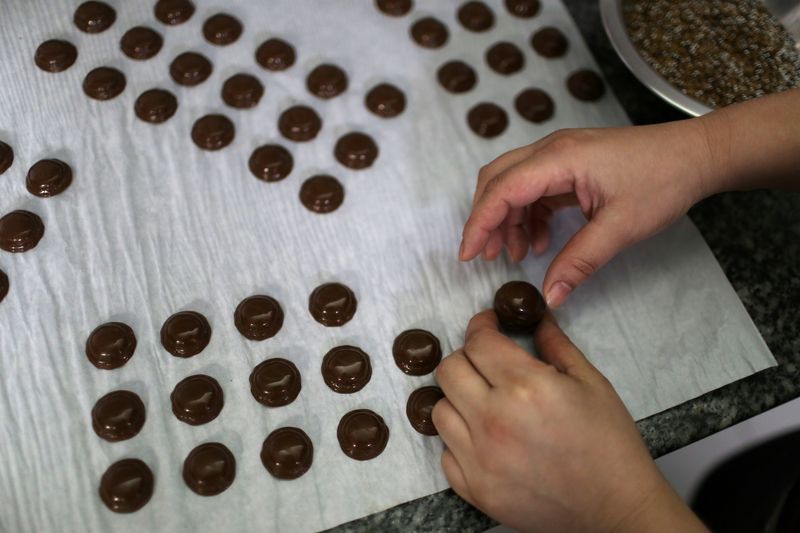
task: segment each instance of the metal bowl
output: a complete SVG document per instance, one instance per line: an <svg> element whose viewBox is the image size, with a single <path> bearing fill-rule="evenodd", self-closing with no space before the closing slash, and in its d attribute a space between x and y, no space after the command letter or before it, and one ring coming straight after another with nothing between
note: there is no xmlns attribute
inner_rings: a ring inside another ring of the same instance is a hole
<svg viewBox="0 0 800 533"><path fill-rule="evenodd" d="M623 0L599 0L602 21L606 32L613 46L624 63L640 81L663 99L676 107L693 116L700 116L712 111L713 109L680 91L652 68L642 57L633 44L627 32L623 18L622 7Z"/></svg>

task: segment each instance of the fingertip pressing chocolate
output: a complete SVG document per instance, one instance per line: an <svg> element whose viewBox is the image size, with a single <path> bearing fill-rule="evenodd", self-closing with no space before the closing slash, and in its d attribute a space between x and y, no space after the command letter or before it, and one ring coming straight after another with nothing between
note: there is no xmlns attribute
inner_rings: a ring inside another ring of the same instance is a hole
<svg viewBox="0 0 800 533"><path fill-rule="evenodd" d="M83 86L84 93L89 97L96 100L104 101L109 100L114 98L123 92L126 86L126 79L123 73L115 68L107 67L98 67L89 72L84 79Z"/></svg>
<svg viewBox="0 0 800 533"><path fill-rule="evenodd" d="M137 344L136 336L129 325L119 322L108 322L97 327L90 333L85 346L85 353L89 361L97 368L111 370L123 366L134 354Z"/></svg>
<svg viewBox="0 0 800 533"><path fill-rule="evenodd" d="M251 172L256 178L269 182L279 181L287 177L291 172L293 168L293 159L290 152L285 148L279 145L273 144L268 144L256 148L249 159L249 168Z"/></svg>
<svg viewBox="0 0 800 533"><path fill-rule="evenodd" d="M163 325L160 332L160 337L163 347L171 354L177 357L187 358L199 354L210 342L212 331L207 319L200 313L193 311L181 311L170 316Z"/></svg>
<svg viewBox="0 0 800 533"><path fill-rule="evenodd" d="M500 107L494 104L484 102L478 104L469 110L467 117L468 124L475 134L487 138L492 138L497 136L504 132L508 124L508 118L506 112Z"/></svg>
<svg viewBox="0 0 800 533"><path fill-rule="evenodd" d="M530 283L523 281L512 281L504 284L497 291L494 298L494 310L502 327L509 331L516 332L532 332L545 314L547 306L540 292Z"/></svg>
<svg viewBox="0 0 800 533"><path fill-rule="evenodd" d="M331 64L321 64L314 68L308 75L306 82L306 86L311 93L320 98L329 99L334 97L344 92L348 86L348 79L346 74L342 69L335 65Z"/></svg>
<svg viewBox="0 0 800 533"><path fill-rule="evenodd" d="M108 393L98 400L92 410L92 426L96 434L101 438L110 442L116 442L129 439L137 435L144 425L146 418L145 405L136 393L126 390L119 390Z"/></svg>
<svg viewBox="0 0 800 533"><path fill-rule="evenodd" d="M582 101L595 101L600 99L605 93L605 86L603 80L596 72L587 69L583 69L574 72L570 75L567 81L567 86L570 93L576 98Z"/></svg>
<svg viewBox="0 0 800 533"><path fill-rule="evenodd" d="M433 49L442 47L447 41L449 37L449 33L446 26L438 20L432 17L425 17L416 21L411 27L410 32L413 39L417 44L425 48Z"/></svg>
<svg viewBox="0 0 800 533"><path fill-rule="evenodd" d="M249 378L251 394L260 403L268 407L279 407L287 405L293 402L299 394L302 386L300 372L292 362L282 358L272 358L264 361L255 367L251 373Z"/></svg>
<svg viewBox="0 0 800 533"><path fill-rule="evenodd" d="M130 29L123 35L120 41L120 50L128 57L135 60L146 60L156 56L163 46L163 39L161 35L153 29L142 26L138 26Z"/></svg>
<svg viewBox="0 0 800 533"><path fill-rule="evenodd" d="M154 8L154 13L157 19L163 23L169 25L177 25L186 22L193 14L195 10L194 4L189 0L158 0Z"/></svg>
<svg viewBox="0 0 800 533"><path fill-rule="evenodd" d="M419 376L427 374L433 371L442 359L442 350L438 339L431 333L425 330L417 329L411 329L400 333L396 338L393 344L392 351L394 360L399 369L408 375Z"/></svg>
<svg viewBox="0 0 800 533"><path fill-rule="evenodd" d="M553 116L554 110L554 103L551 97L545 91L535 88L530 88L519 93L515 99L514 105L518 113L526 120L536 123L540 123L547 120Z"/></svg>
<svg viewBox="0 0 800 533"><path fill-rule="evenodd" d="M535 16L539 11L540 7L539 0L505 0L506 7L509 13L517 17L524 18L530 18Z"/></svg>
<svg viewBox="0 0 800 533"><path fill-rule="evenodd" d="M124 459L114 463L106 470L101 479L99 489L99 495L104 504L112 511L118 513L131 513L137 511L146 505L152 496L154 484L154 476L149 467L142 461L138 459Z"/></svg>
<svg viewBox="0 0 800 533"><path fill-rule="evenodd" d="M400 89L393 85L386 83L382 83L372 88L367 94L365 98L365 105L372 113L383 118L390 118L398 116L405 110L406 104L406 99L404 94Z"/></svg>
<svg viewBox="0 0 800 533"><path fill-rule="evenodd" d="M63 40L57 40L53 39L44 42L40 44L35 53L34 59L35 63L41 70L54 73L61 72L72 66L76 61L78 54L77 48L70 42Z"/></svg>
<svg viewBox="0 0 800 533"><path fill-rule="evenodd" d="M331 212L335 210L343 203L344 195L344 189L340 182L334 177L327 175L317 175L309 178L302 184L299 195L302 204L311 211L322 214Z"/></svg>
<svg viewBox="0 0 800 533"><path fill-rule="evenodd" d="M208 423L217 418L224 406L224 398L223 391L216 379L206 375L197 374L187 377L176 385L170 397L173 414L181 421L194 426Z"/></svg>
<svg viewBox="0 0 800 533"><path fill-rule="evenodd" d="M0 175L4 173L13 164L14 158L14 152L10 145L0 140Z"/></svg>
<svg viewBox="0 0 800 533"><path fill-rule="evenodd" d="M376 0L376 7L386 15L398 17L407 14L413 7L413 0Z"/></svg>
<svg viewBox="0 0 800 533"><path fill-rule="evenodd" d="M322 325L329 327L341 326L351 320L357 309L357 298L350 288L340 283L325 283L314 289L309 298L308 308L313 318Z"/></svg>
<svg viewBox="0 0 800 533"><path fill-rule="evenodd" d="M112 26L116 19L116 13L114 9L106 3L97 1L86 1L79 5L74 14L73 20L76 27L80 30L87 33L100 33Z"/></svg>
<svg viewBox="0 0 800 533"><path fill-rule="evenodd" d="M185 86L196 86L203 82L211 75L213 68L212 63L204 56L195 52L184 52L173 59L170 65L170 74L175 83Z"/></svg>
<svg viewBox="0 0 800 533"><path fill-rule="evenodd" d="M202 117L195 122L191 131L191 137L195 144L200 148L205 150L214 151L224 148L232 142L235 136L235 128L233 122L224 115L216 114L210 114Z"/></svg>
<svg viewBox="0 0 800 533"><path fill-rule="evenodd" d="M271 71L279 71L286 70L294 64L296 59L296 53L294 47L284 40L273 38L265 41L260 45L256 51L255 57L257 62L264 68Z"/></svg>
<svg viewBox="0 0 800 533"><path fill-rule="evenodd" d="M437 70L437 78L441 86L448 91L454 93L463 93L472 89L477 82L477 76L473 68L463 62L455 59L444 64Z"/></svg>
<svg viewBox="0 0 800 533"><path fill-rule="evenodd" d="M72 181L72 170L68 164L58 159L45 159L37 162L29 169L26 179L26 188L33 195L44 198L51 197L59 194L68 188Z"/></svg>
<svg viewBox="0 0 800 533"><path fill-rule="evenodd" d="M264 88L261 82L255 77L248 74L240 73L232 76L224 82L221 93L221 97L226 104L232 107L240 109L246 109L254 107L258 104L264 93Z"/></svg>
<svg viewBox="0 0 800 533"><path fill-rule="evenodd" d="M355 170L367 168L373 164L379 153L378 147L369 135L359 132L351 132L339 138L336 143L334 150L335 157L342 165Z"/></svg>
<svg viewBox="0 0 800 533"><path fill-rule="evenodd" d="M558 29L554 27L544 27L533 34L531 38L531 45L536 52L540 55L547 58L557 58L562 56L566 53L568 46L568 42L564 34Z"/></svg>
<svg viewBox="0 0 800 533"><path fill-rule="evenodd" d="M349 412L342 417L337 429L337 436L341 449L345 454L353 459L362 461L373 459L381 454L385 448L389 437L389 430L382 417L369 409L360 409Z"/></svg>
<svg viewBox="0 0 800 533"><path fill-rule="evenodd" d="M232 43L238 40L243 31L243 27L240 21L236 18L228 14L222 13L218 13L208 18L203 25L203 33L207 41L215 45L224 46Z"/></svg>
<svg viewBox="0 0 800 533"><path fill-rule="evenodd" d="M321 367L323 379L328 387L335 392L347 394L354 393L362 389L371 380L372 370L369 356L361 349L354 346L345 345L333 348L324 356Z"/></svg>
<svg viewBox="0 0 800 533"><path fill-rule="evenodd" d="M291 427L285 427L274 430L265 440L260 455L262 463L268 472L277 479L291 480L298 478L310 469L313 461L313 445L307 434L299 428Z"/></svg>
<svg viewBox="0 0 800 533"><path fill-rule="evenodd" d="M225 445L215 442L210 442L199 445L190 452L184 462L182 475L187 487L200 496L213 496L224 492L234 481L236 474L236 462L232 453Z"/></svg>
<svg viewBox="0 0 800 533"><path fill-rule="evenodd" d="M491 28L494 24L494 15L491 9L482 1L467 1L459 9L457 13L457 18L465 29L475 32L482 32Z"/></svg>
<svg viewBox="0 0 800 533"><path fill-rule="evenodd" d="M275 336L282 327L284 319L284 313L280 305L274 298L264 295L255 295L246 298L240 302L234 313L234 322L237 329L243 336L250 340L261 341Z"/></svg>
<svg viewBox="0 0 800 533"><path fill-rule="evenodd" d="M490 68L496 72L503 75L509 75L520 71L524 65L524 57L522 52L515 44L508 42L498 42L489 48L486 53L486 61Z"/></svg>
<svg viewBox="0 0 800 533"><path fill-rule="evenodd" d="M438 432L432 421L432 411L435 404L445 396L439 387L433 386L426 386L418 389L411 393L408 400L406 408L406 413L411 426L418 432L424 435L431 436L438 435Z"/></svg>
<svg viewBox="0 0 800 533"><path fill-rule="evenodd" d="M43 236L45 228L41 218L37 215L31 212L24 210L17 210L9 213L0 218L0 249L14 253L19 253L28 251L36 247Z"/></svg>
<svg viewBox="0 0 800 533"><path fill-rule="evenodd" d="M3 270L0 270L0 302L2 302L9 292L10 286L9 278Z"/></svg>
<svg viewBox="0 0 800 533"><path fill-rule="evenodd" d="M177 98L170 92L162 89L152 89L144 92L138 97L134 105L134 110L137 117L143 121L153 124L159 124L164 122L173 116L177 110L178 106Z"/></svg>
<svg viewBox="0 0 800 533"><path fill-rule="evenodd" d="M301 105L297 105L289 108L282 112L278 121L278 128L282 135L288 139L299 142L309 141L315 138L319 132L322 126L322 122L315 110L307 106Z"/></svg>

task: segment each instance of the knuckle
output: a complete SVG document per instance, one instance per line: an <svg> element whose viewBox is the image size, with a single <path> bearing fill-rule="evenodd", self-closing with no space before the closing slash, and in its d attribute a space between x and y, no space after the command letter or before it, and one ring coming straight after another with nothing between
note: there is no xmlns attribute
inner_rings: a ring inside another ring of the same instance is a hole
<svg viewBox="0 0 800 533"><path fill-rule="evenodd" d="M567 258L567 266L571 269L580 273L582 277L587 278L596 273L599 267L596 262L590 259L575 256Z"/></svg>

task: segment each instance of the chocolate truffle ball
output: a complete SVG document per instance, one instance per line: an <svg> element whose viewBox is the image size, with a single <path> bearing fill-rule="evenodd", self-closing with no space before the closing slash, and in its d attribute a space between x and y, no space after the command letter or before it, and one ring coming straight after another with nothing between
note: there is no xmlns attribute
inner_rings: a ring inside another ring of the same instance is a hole
<svg viewBox="0 0 800 533"><path fill-rule="evenodd" d="M146 60L151 58L158 54L163 45L163 39L159 33L149 27L137 26L127 31L120 40L120 48L125 55L134 60Z"/></svg>
<svg viewBox="0 0 800 533"><path fill-rule="evenodd" d="M208 442L200 445L193 449L185 459L182 474L186 485L194 492L202 496L213 496L222 493L233 483L236 473L236 462L234 456L225 445L215 442Z"/></svg>
<svg viewBox="0 0 800 533"><path fill-rule="evenodd" d="M206 375L193 375L184 379L177 384L170 396L173 414L180 420L192 426L205 424L215 419L220 413L224 405L224 398L223 391L216 379Z"/></svg>
<svg viewBox="0 0 800 533"><path fill-rule="evenodd" d="M298 142L303 142L311 140L315 138L319 132L322 126L322 122L318 114L312 108L302 105L295 105L282 112L278 121L278 128L282 135L288 139Z"/></svg>
<svg viewBox="0 0 800 533"><path fill-rule="evenodd" d="M160 333L161 343L169 353L177 357L187 358L199 354L207 346L210 341L212 331L207 319L200 313L193 311L181 311L170 316L163 325Z"/></svg>
<svg viewBox="0 0 800 533"><path fill-rule="evenodd" d="M278 38L273 38L265 41L258 47L255 56L257 62L264 68L271 71L279 71L286 70L294 64L296 59L296 53L294 48L287 42Z"/></svg>
<svg viewBox="0 0 800 533"><path fill-rule="evenodd" d="M242 300L234 312L234 322L237 329L243 336L251 340L262 341L276 335L283 325L284 314L280 305L274 298L264 295L254 295Z"/></svg>
<svg viewBox="0 0 800 533"><path fill-rule="evenodd" d="M137 340L133 331L128 325L120 322L109 322L96 327L88 336L85 346L85 353L89 361L97 368L110 370L123 366L134 354L137 344Z"/></svg>
<svg viewBox="0 0 800 533"><path fill-rule="evenodd" d="M602 79L596 72L587 69L583 69L574 72L570 75L567 81L567 87L570 93L576 98L582 101L590 102L599 100L605 93L605 86Z"/></svg>
<svg viewBox="0 0 800 533"><path fill-rule="evenodd" d="M330 389L335 392L349 394L360 390L370 381L372 370L369 356L361 349L354 346L345 345L332 348L323 359L321 369L323 379Z"/></svg>
<svg viewBox="0 0 800 533"><path fill-rule="evenodd" d="M0 140L0 175L4 173L13 163L14 157L14 153L12 148L6 143Z"/></svg>
<svg viewBox="0 0 800 533"><path fill-rule="evenodd" d="M398 88L393 85L386 83L382 83L372 88L367 94L365 100L365 104L368 110L379 117L386 118L396 117L404 111L406 104L405 94Z"/></svg>
<svg viewBox="0 0 800 533"><path fill-rule="evenodd" d="M243 27L240 21L231 15L223 13L218 13L210 17L205 21L202 31L207 41L215 45L222 46L230 44L238 40L243 31Z"/></svg>
<svg viewBox="0 0 800 533"><path fill-rule="evenodd" d="M53 73L61 72L72 66L76 61L78 54L76 47L71 43L67 41L54 39L43 42L36 50L34 58L35 64L42 70Z"/></svg>
<svg viewBox="0 0 800 533"><path fill-rule="evenodd" d="M506 7L509 13L517 17L524 18L530 18L535 16L539 11L540 7L539 0L505 0Z"/></svg>
<svg viewBox="0 0 800 533"><path fill-rule="evenodd" d="M257 365L251 373L249 378L251 394L260 403L268 407L280 407L292 403L298 396L302 388L301 377L298 369L292 362L282 358L270 358Z"/></svg>
<svg viewBox="0 0 800 533"><path fill-rule="evenodd" d="M10 286L9 278L4 271L0 270L0 302L2 302L9 292Z"/></svg>
<svg viewBox="0 0 800 533"><path fill-rule="evenodd" d="M473 32L482 32L491 28L494 24L494 15L491 9L482 1L469 1L462 4L457 13L457 18L464 28Z"/></svg>
<svg viewBox="0 0 800 533"><path fill-rule="evenodd" d="M494 309L500 324L505 329L512 332L532 332L538 324L546 312L546 304L540 292L530 283L523 281L512 281L504 284L496 293L494 299Z"/></svg>
<svg viewBox="0 0 800 533"><path fill-rule="evenodd" d="M43 236L45 228L41 218L37 215L31 212L24 210L17 210L4 215L0 220L0 249L14 253L19 253L28 251L36 247Z"/></svg>
<svg viewBox="0 0 800 533"><path fill-rule="evenodd" d="M337 429L337 436L341 449L348 457L361 461L373 459L382 453L388 441L389 435L389 430L382 417L370 410L360 409L349 412L342 417Z"/></svg>
<svg viewBox="0 0 800 533"><path fill-rule="evenodd" d="M437 70L437 78L441 86L448 91L452 93L463 93L472 89L477 82L477 76L473 68L461 61L455 60L444 64Z"/></svg>
<svg viewBox="0 0 800 533"><path fill-rule="evenodd" d="M317 97L325 99L330 99L344 92L348 86L348 79L346 74L342 69L335 65L329 64L321 64L316 67L309 73L306 83L308 90Z"/></svg>
<svg viewBox="0 0 800 533"><path fill-rule="evenodd" d="M149 467L139 459L123 459L113 464L106 470L101 479L99 489L99 495L104 504L112 511L118 513L133 513L146 505L152 496L154 484L154 476Z"/></svg>
<svg viewBox="0 0 800 533"><path fill-rule="evenodd" d="M191 138L198 147L204 150L213 151L219 150L229 145L233 140L235 136L235 127L232 121L225 116L220 114L211 114L199 118L194 124L191 131Z"/></svg>
<svg viewBox="0 0 800 533"><path fill-rule="evenodd" d="M232 76L224 82L221 93L221 97L226 104L232 107L240 109L247 109L255 107L258 104L264 93L264 88L261 82L255 77L251 75L243 73L239 73Z"/></svg>
<svg viewBox="0 0 800 533"><path fill-rule="evenodd" d="M66 190L72 182L72 168L66 163L57 159L46 159L36 162L29 170L26 179L26 187L29 192L34 195L43 198L54 196L59 194Z"/></svg>
<svg viewBox="0 0 800 533"><path fill-rule="evenodd" d="M553 101L547 93L541 89L531 88L523 91L516 96L514 104L517 111L522 117L531 122L538 123L544 122L553 116L554 110L554 105Z"/></svg>
<svg viewBox="0 0 800 533"><path fill-rule="evenodd" d="M136 393L126 390L118 390L109 393L99 399L92 410L92 427L98 436L110 442L115 442L129 439L137 435L143 427L146 417L144 404Z"/></svg>
<svg viewBox="0 0 800 533"><path fill-rule="evenodd" d="M137 99L134 105L134 110L137 117L143 121L153 124L159 124L165 122L174 115L178 107L178 103L177 99L171 92L161 89L152 89L142 93Z"/></svg>
<svg viewBox="0 0 800 533"><path fill-rule="evenodd" d="M508 42L498 42L489 48L486 53L486 61L490 68L496 72L503 75L509 75L520 71L524 65L524 56L521 50L515 44Z"/></svg>
<svg viewBox="0 0 800 533"><path fill-rule="evenodd" d="M249 159L249 168L252 174L258 179L269 182L279 181L287 177L291 172L293 168L293 159L290 152L282 146L273 144L268 144L256 148Z"/></svg>
<svg viewBox="0 0 800 533"><path fill-rule="evenodd" d="M568 46L568 42L564 34L558 29L554 27L544 27L533 34L531 41L531 45L538 54L547 58L557 58L562 56L566 53Z"/></svg>
<svg viewBox="0 0 800 533"><path fill-rule="evenodd" d="M213 67L210 61L204 56L195 52L184 52L174 58L170 65L170 75L177 84L190 87L198 85L206 80L212 72Z"/></svg>
<svg viewBox="0 0 800 533"><path fill-rule="evenodd" d="M73 20L76 27L80 30L86 33L100 33L112 26L116 19L116 13L114 9L106 3L98 1L86 1L79 5L74 14Z"/></svg>
<svg viewBox="0 0 800 533"><path fill-rule="evenodd" d="M314 319L321 324L328 327L337 327L343 325L351 320L357 310L357 300L352 290L348 287L340 283L327 283L316 287L309 297L308 309Z"/></svg>
<svg viewBox="0 0 800 533"><path fill-rule="evenodd" d="M126 79L123 73L115 68L107 67L99 67L89 72L84 79L83 86L84 93L89 97L96 100L104 101L109 100L114 98L123 92L126 86Z"/></svg>
<svg viewBox="0 0 800 533"><path fill-rule="evenodd" d="M359 132L352 132L342 136L338 139L334 148L334 154L336 159L343 165L354 170L358 170L371 167L378 155L379 150L377 145L369 135Z"/></svg>
<svg viewBox="0 0 800 533"><path fill-rule="evenodd" d="M413 7L413 0L375 0L376 6L381 12L387 15L397 17L407 14Z"/></svg>
<svg viewBox="0 0 800 533"><path fill-rule="evenodd" d="M403 332L397 336L393 344L392 351L395 363L403 372L409 375L419 376L427 374L433 371L442 359L442 350L438 339L431 333L425 330L417 329L411 329Z"/></svg>
<svg viewBox="0 0 800 533"><path fill-rule="evenodd" d="M163 23L169 25L176 25L181 24L189 20L195 11L195 7L191 0L158 0L154 7L154 13L156 18Z"/></svg>
<svg viewBox="0 0 800 533"><path fill-rule="evenodd" d="M305 432L298 428L292 427L284 427L275 430L265 439L260 456L264 466L271 475L279 479L289 480L298 478L308 471L313 461L313 444Z"/></svg>
<svg viewBox="0 0 800 533"><path fill-rule="evenodd" d="M508 118L506 112L498 106L492 103L481 102L469 110L467 117L468 126L478 135L487 138L493 138L503 133L508 125Z"/></svg>
<svg viewBox="0 0 800 533"><path fill-rule="evenodd" d="M302 204L308 209L313 212L322 214L334 211L343 203L344 195L344 189L340 182L334 177L326 175L317 175L309 178L305 181L301 187L299 196Z"/></svg>
<svg viewBox="0 0 800 533"><path fill-rule="evenodd" d="M434 406L440 399L444 398L444 394L440 388L435 386L426 386L413 391L409 397L406 408L406 413L412 427L418 432L424 435L431 436L437 435L438 432L432 421L432 411Z"/></svg>
<svg viewBox="0 0 800 533"><path fill-rule="evenodd" d="M432 17L425 17L416 21L411 27L410 31L412 39L419 45L425 48L434 49L442 47L447 41L449 37L449 32L444 24L438 20Z"/></svg>

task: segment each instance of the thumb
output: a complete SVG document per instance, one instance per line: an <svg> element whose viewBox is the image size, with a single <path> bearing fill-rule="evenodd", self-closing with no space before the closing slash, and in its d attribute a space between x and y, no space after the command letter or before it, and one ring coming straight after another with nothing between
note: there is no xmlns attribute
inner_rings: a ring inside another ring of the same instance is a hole
<svg viewBox="0 0 800 533"><path fill-rule="evenodd" d="M548 310L534 332L534 344L538 354L542 360L558 369L561 373L577 377L586 377L597 372L595 368L560 328L552 314Z"/></svg>

